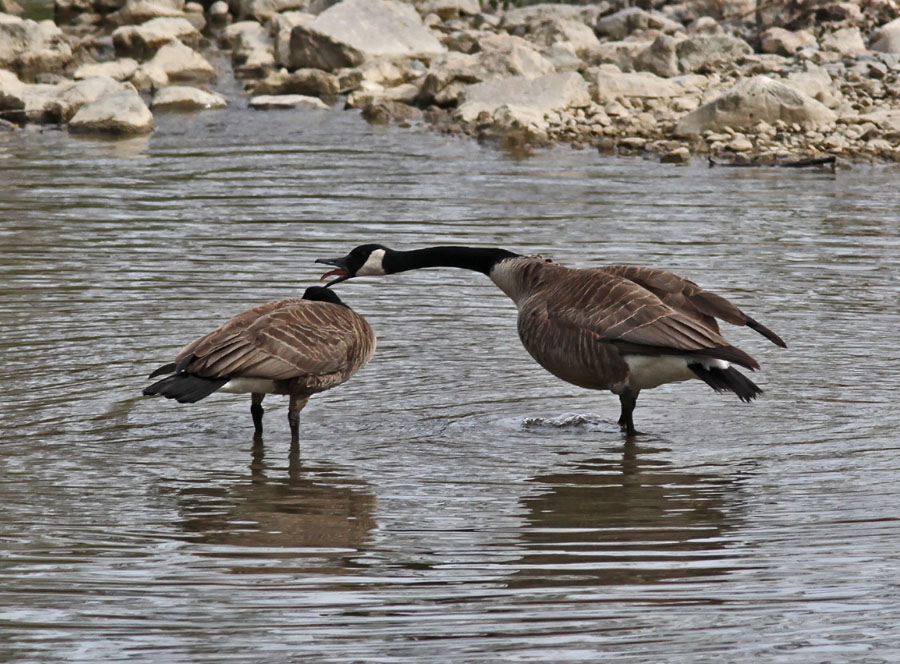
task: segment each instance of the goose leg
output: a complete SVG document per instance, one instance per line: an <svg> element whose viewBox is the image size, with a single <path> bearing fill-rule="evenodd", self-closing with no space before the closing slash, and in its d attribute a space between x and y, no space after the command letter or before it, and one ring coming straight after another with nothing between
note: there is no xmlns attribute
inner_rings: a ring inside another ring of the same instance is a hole
<svg viewBox="0 0 900 664"><path fill-rule="evenodd" d="M633 412L635 408L639 390L633 390L627 388L619 395L621 406L621 414L618 423L623 430L630 436L634 435L638 433L634 427L633 416Z"/></svg>
<svg viewBox="0 0 900 664"><path fill-rule="evenodd" d="M299 414L306 405L309 397L300 395L291 395L288 414L288 418L291 431L291 442L292 446L299 442Z"/></svg>
<svg viewBox="0 0 900 664"><path fill-rule="evenodd" d="M262 404L265 394L261 393L252 393L251 398L251 413L253 420L256 436L259 437L263 434L263 427L262 422L264 411Z"/></svg>

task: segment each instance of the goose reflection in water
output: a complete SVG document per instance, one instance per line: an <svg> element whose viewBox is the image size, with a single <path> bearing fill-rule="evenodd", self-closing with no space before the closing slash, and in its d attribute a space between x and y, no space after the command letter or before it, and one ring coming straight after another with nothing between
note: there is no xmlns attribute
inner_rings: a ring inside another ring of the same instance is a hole
<svg viewBox="0 0 900 664"><path fill-rule="evenodd" d="M375 525L376 500L372 492L362 482L347 478L344 470L332 465L302 463L297 446L292 446L285 478L284 467L266 463L262 441L255 438L250 474L226 483L220 480L180 490L179 502L183 516L182 525L191 542L217 545L206 554L219 559L233 559L230 571L244 573L314 572L347 573L354 569L353 558L364 548Z"/></svg>
<svg viewBox="0 0 900 664"><path fill-rule="evenodd" d="M522 499L529 523L521 532L522 546L529 549L510 583L517 587L584 585L649 584L682 578L723 574L737 566L739 554L727 534L737 526L739 480L711 474L684 472L668 462L639 457L632 446L626 446L625 456L618 459L589 459L578 462L570 470L535 477L533 481L550 488L546 492Z"/></svg>

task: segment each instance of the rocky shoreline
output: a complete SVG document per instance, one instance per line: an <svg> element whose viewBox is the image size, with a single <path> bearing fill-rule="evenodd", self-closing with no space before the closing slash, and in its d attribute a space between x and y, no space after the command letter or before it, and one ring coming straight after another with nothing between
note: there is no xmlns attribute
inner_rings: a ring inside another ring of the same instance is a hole
<svg viewBox="0 0 900 664"><path fill-rule="evenodd" d="M0 131L37 124L66 126L70 132L120 136L153 131L154 113L221 108L230 102L211 88L222 73L214 66L225 54L255 108L329 107L338 104L359 109L369 122L428 123L440 131L493 140L511 148L525 148L561 142L619 153L642 153L668 163L684 163L699 155L715 164L788 164L867 160L900 162L900 9L896 0L756 2L752 0L687 0L682 2L607 0L591 4L541 4L501 9L479 0L217 0L206 5L182 0L55 0L53 21L24 20L14 0L0 0Z"/></svg>

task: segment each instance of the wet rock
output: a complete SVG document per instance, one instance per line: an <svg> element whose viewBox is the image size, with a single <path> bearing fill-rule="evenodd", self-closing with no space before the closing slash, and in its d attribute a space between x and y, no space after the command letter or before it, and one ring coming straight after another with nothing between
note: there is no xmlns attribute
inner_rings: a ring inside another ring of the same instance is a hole
<svg viewBox="0 0 900 664"><path fill-rule="evenodd" d="M131 58L123 58L112 61L99 63L86 63L78 67L73 74L73 78L77 80L101 76L108 77L118 81L123 81L129 79L137 70L139 66L138 62Z"/></svg>
<svg viewBox="0 0 900 664"><path fill-rule="evenodd" d="M25 109L26 107L27 85L20 81L18 77L12 72L0 69L0 115L19 123L26 122L26 116Z"/></svg>
<svg viewBox="0 0 900 664"><path fill-rule="evenodd" d="M633 60L633 65L636 70L649 72L661 77L677 76L679 72L678 59L676 53L677 40L669 35L662 34L656 38L650 46L635 56Z"/></svg>
<svg viewBox="0 0 900 664"><path fill-rule="evenodd" d="M900 53L900 17L877 28L872 34L870 38L871 46L871 50L888 53Z"/></svg>
<svg viewBox="0 0 900 664"><path fill-rule="evenodd" d="M820 41L820 45L823 50L836 52L843 57L850 57L865 54L867 51L861 32L857 27L839 29L822 37Z"/></svg>
<svg viewBox="0 0 900 664"><path fill-rule="evenodd" d="M676 46L676 55L678 59L679 69L683 72L703 72L713 70L725 64L733 62L753 53L753 49L742 39L728 35L696 35L680 41Z"/></svg>
<svg viewBox="0 0 900 664"><path fill-rule="evenodd" d="M362 110L362 115L370 124L387 124L392 120L398 123L409 123L421 121L424 115L421 110L408 104L392 100L383 99L367 104Z"/></svg>
<svg viewBox="0 0 900 664"><path fill-rule="evenodd" d="M293 28L290 41L292 62L297 65L330 71L344 67L354 67L369 59L380 58L417 58L429 60L443 53L445 49L438 39L423 25L418 13L410 6L394 0L344 0L319 14L314 20Z"/></svg>
<svg viewBox="0 0 900 664"><path fill-rule="evenodd" d="M92 102L83 105L69 122L69 131L73 133L82 133L124 135L148 133L154 129L154 122L152 114L137 92L132 88L106 95Z"/></svg>
<svg viewBox="0 0 900 664"><path fill-rule="evenodd" d="M64 123L68 121L85 105L121 92L134 93L134 88L130 84L117 81L109 77L99 76L59 85L56 94L58 108L52 121Z"/></svg>
<svg viewBox="0 0 900 664"><path fill-rule="evenodd" d="M793 56L796 52L802 48L816 44L815 36L805 30L791 31L778 27L770 27L760 35L761 47L763 52L786 56Z"/></svg>
<svg viewBox="0 0 900 664"><path fill-rule="evenodd" d="M762 121L772 125L779 121L796 124L800 127L809 128L824 124L832 124L837 116L825 106L788 85L765 76L760 75L742 81L717 98L683 117L677 123L675 130L676 135L685 136L698 135L707 130L750 128Z"/></svg>
<svg viewBox="0 0 900 664"><path fill-rule="evenodd" d="M321 100L317 98L303 95L261 95L252 98L249 103L249 107L257 109L280 109L301 108L318 109L327 110L329 107Z"/></svg>
<svg viewBox="0 0 900 664"><path fill-rule="evenodd" d="M297 94L309 96L322 97L337 95L340 91L340 81L336 75L320 70L306 68L297 70L291 73L285 71L273 72L265 79L257 84L254 89L254 95L274 95Z"/></svg>
<svg viewBox="0 0 900 664"><path fill-rule="evenodd" d="M168 86L158 90L153 96L151 104L151 110L164 110L187 111L223 108L227 106L227 100L221 95L189 86Z"/></svg>
<svg viewBox="0 0 900 664"><path fill-rule="evenodd" d="M164 72L170 81L187 81L192 80L208 82L217 79L217 72L207 60L199 53L177 40L173 40L160 48L148 64L152 68L156 68Z"/></svg>
<svg viewBox="0 0 900 664"><path fill-rule="evenodd" d="M129 56L139 60L150 59L160 47L176 39L193 48L199 45L201 36L192 23L183 18L156 18L137 26L123 26L113 31L112 38L116 52L120 57Z"/></svg>
<svg viewBox="0 0 900 664"><path fill-rule="evenodd" d="M58 71L72 58L72 51L61 30L51 21L36 22L29 19L22 19L16 16L0 14L0 67L16 72L24 81L32 81L41 73Z"/></svg>
<svg viewBox="0 0 900 664"><path fill-rule="evenodd" d="M663 154L660 159L661 163L666 163L679 164L688 163L690 160L691 154L688 148L682 146Z"/></svg>
<svg viewBox="0 0 900 664"><path fill-rule="evenodd" d="M458 119L468 122L474 122L482 112L492 117L500 107L505 107L508 113L526 123L542 124L544 114L553 111L560 111L571 107L588 106L591 100L587 84L581 76L573 72L548 74L537 78L515 77L497 79L466 86L460 98L460 105L455 115Z"/></svg>
<svg viewBox="0 0 900 664"><path fill-rule="evenodd" d="M621 40L637 30L655 29L665 33L674 33L684 29L683 25L669 19L663 15L655 12L649 12L637 7L630 7L599 19L594 28L596 34L614 40Z"/></svg>

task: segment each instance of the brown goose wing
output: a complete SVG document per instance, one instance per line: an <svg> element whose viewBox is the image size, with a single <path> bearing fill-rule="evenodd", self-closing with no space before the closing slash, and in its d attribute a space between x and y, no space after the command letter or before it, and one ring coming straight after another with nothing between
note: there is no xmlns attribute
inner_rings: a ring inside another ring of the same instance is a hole
<svg viewBox="0 0 900 664"><path fill-rule="evenodd" d="M748 315L722 296L704 289L692 281L665 270L639 266L613 265L594 269L602 272L622 277L637 284L650 291L672 308L702 321L705 325L715 331L719 330L716 318L734 325L750 327L781 347L786 347L785 342L775 333Z"/></svg>
<svg viewBox="0 0 900 664"><path fill-rule="evenodd" d="M758 368L758 363L750 356L733 346L714 329L707 326L701 321L674 309L649 290L630 280L607 272L595 270L570 270L564 280L539 291L540 296L530 298L524 303L522 314L531 315L530 307L544 308L544 314L550 324L588 335L597 341L615 344L622 352L647 353L694 353L733 362L752 369Z"/></svg>
<svg viewBox="0 0 900 664"><path fill-rule="evenodd" d="M374 348L374 335L365 320L348 308L330 303L296 299L290 299L261 305L240 314L216 330L195 341L180 353L177 360L178 369L206 377L254 377L282 380L311 375L339 374L349 376L367 361Z"/></svg>

